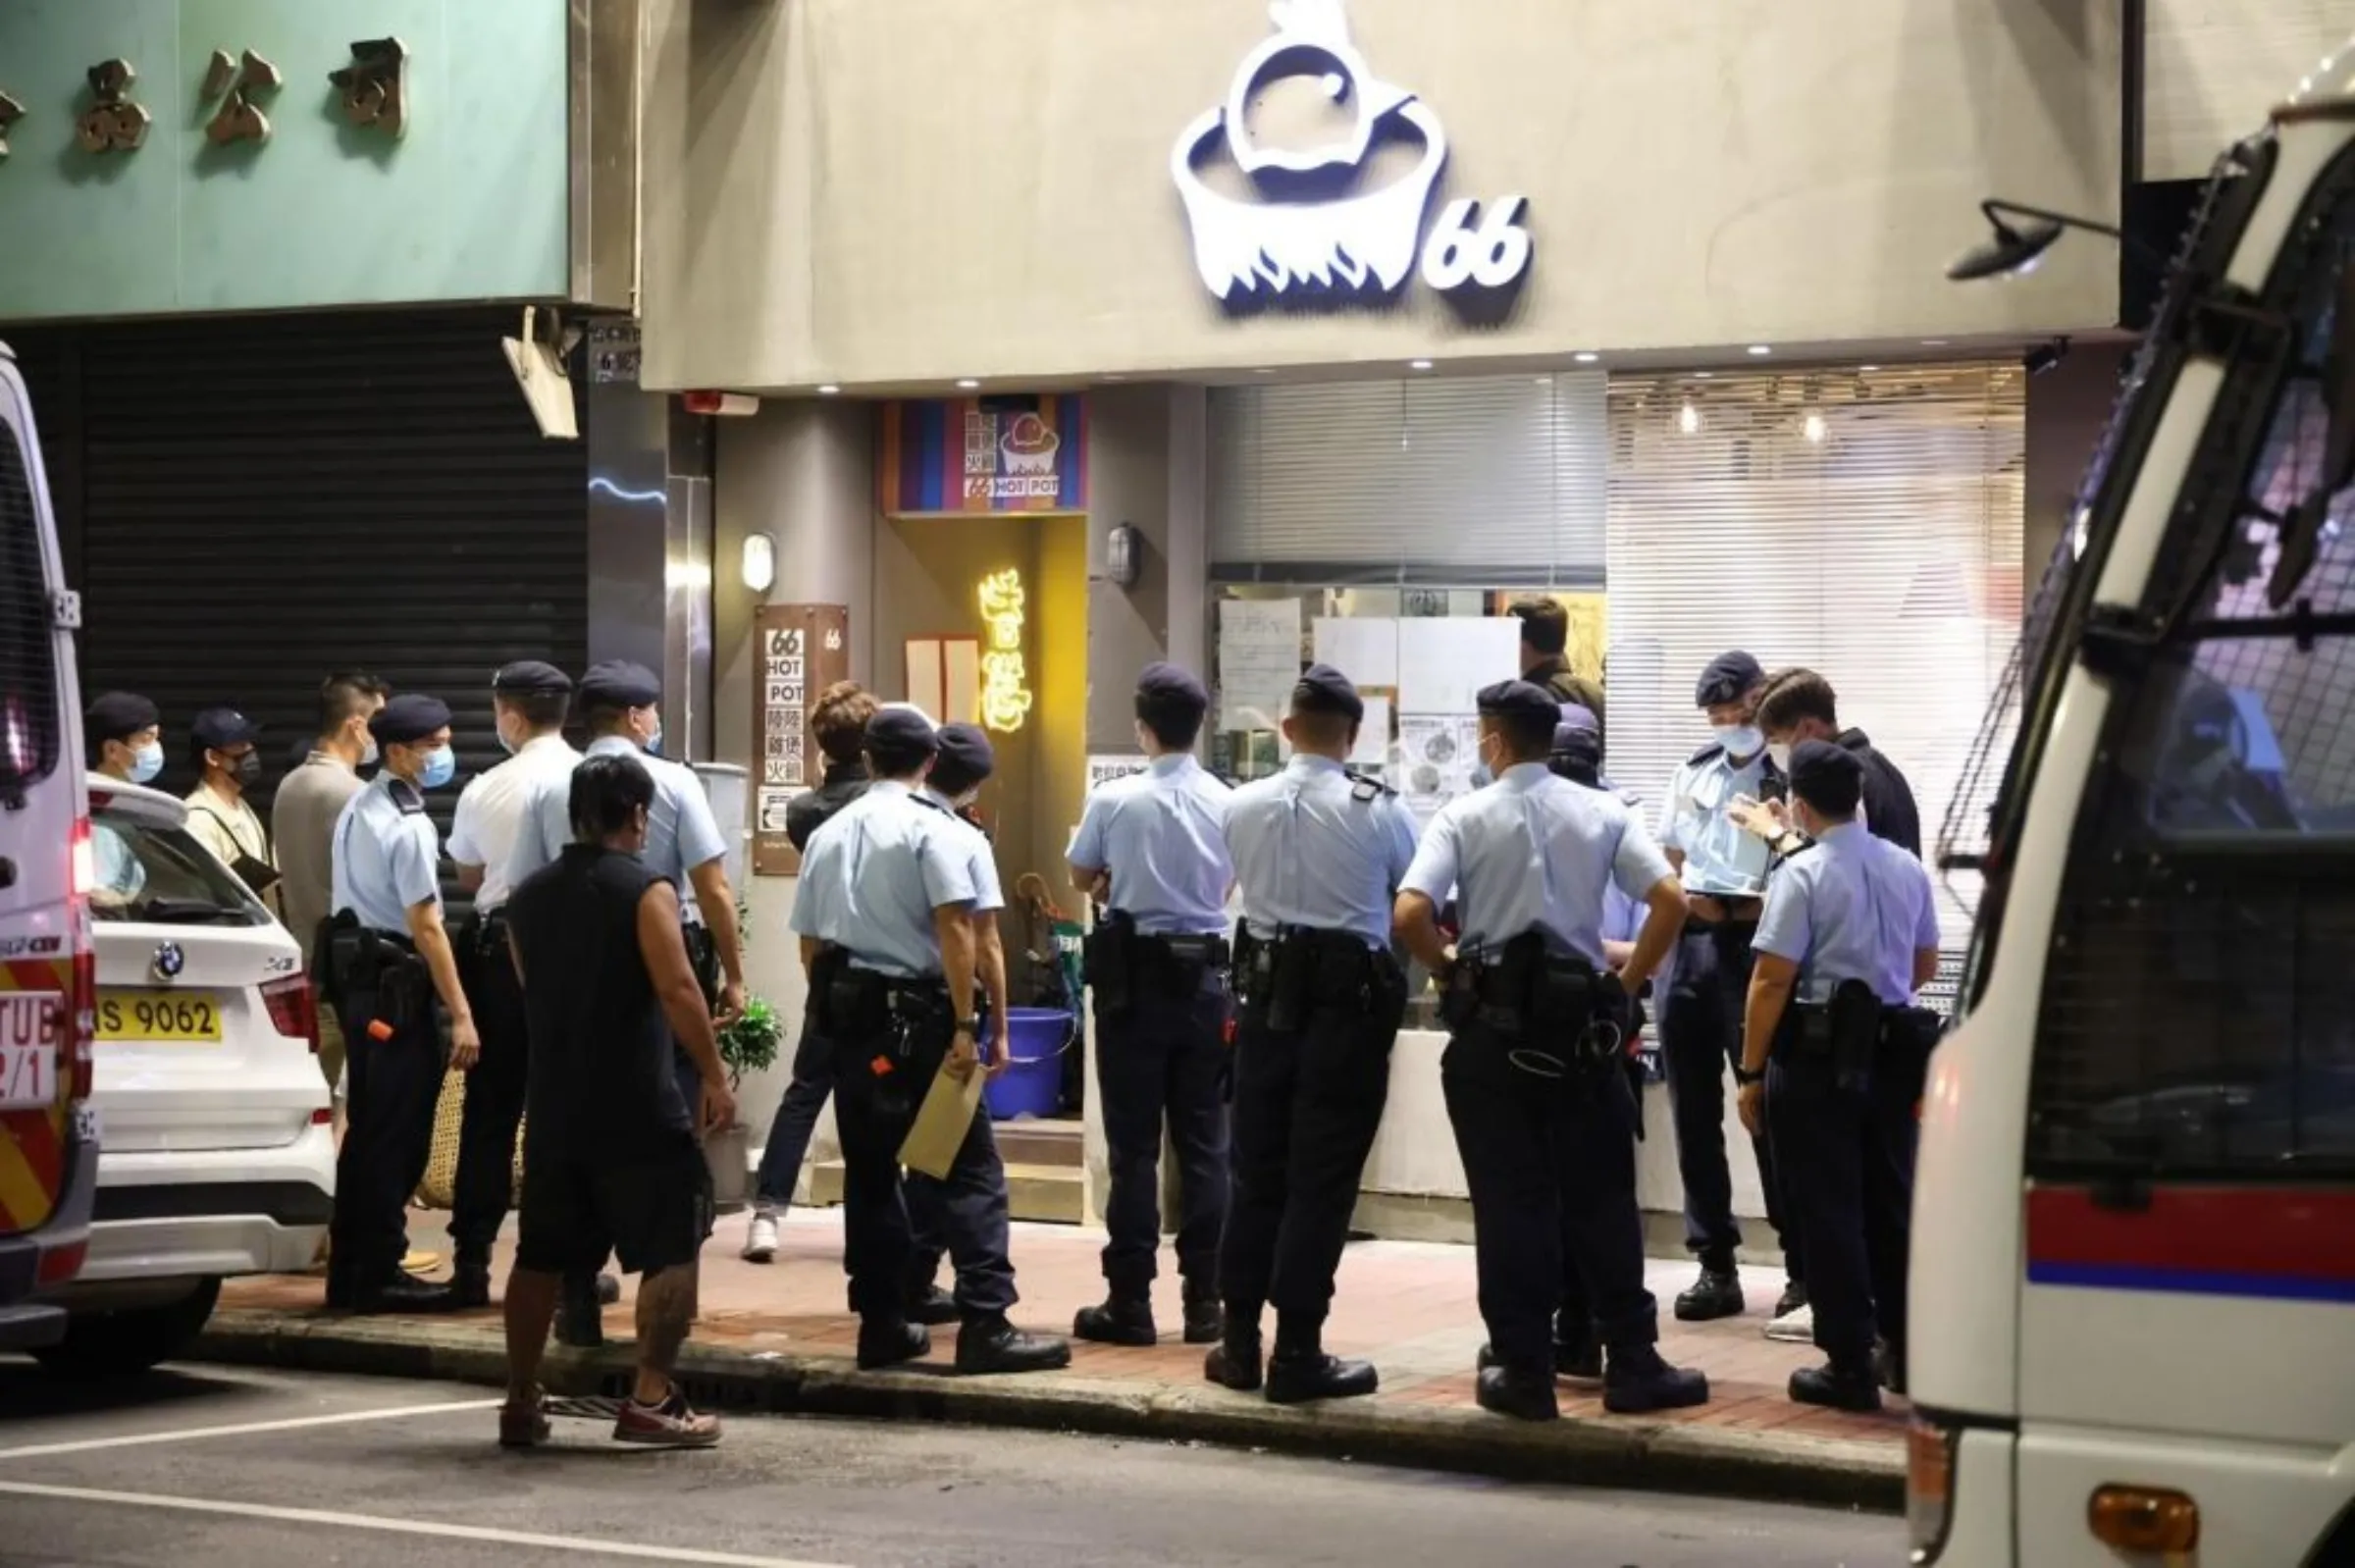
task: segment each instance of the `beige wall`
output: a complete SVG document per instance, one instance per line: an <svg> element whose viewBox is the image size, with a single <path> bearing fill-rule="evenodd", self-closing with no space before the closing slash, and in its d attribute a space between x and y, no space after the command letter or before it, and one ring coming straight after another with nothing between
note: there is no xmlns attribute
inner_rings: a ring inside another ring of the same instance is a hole
<svg viewBox="0 0 2355 1568"><path fill-rule="evenodd" d="M1238 63L1271 31L1263 0L657 0L648 111L646 384L656 388L933 385L960 375L1011 380L1535 354L2084 330L2116 320L2116 257L2103 245L2064 246L2035 277L2007 288L1954 288L1941 269L1982 232L1972 204L1991 192L2102 216L2117 212L2120 49L2113 0L1720 0L1707 7L1600 0L1347 0L1355 40L1375 73L1416 92L1443 121L1454 152L1439 197L1530 195L1537 255L1515 318L1497 331L1463 326L1418 283L1392 311L1226 319L1197 276L1168 162L1180 130L1224 97Z"/></svg>
<svg viewBox="0 0 2355 1568"><path fill-rule="evenodd" d="M2270 109L2289 96L2303 78L2355 35L2355 0L2147 0L2143 178L2161 180L2205 177L2218 154L2230 142L2261 128Z"/></svg>

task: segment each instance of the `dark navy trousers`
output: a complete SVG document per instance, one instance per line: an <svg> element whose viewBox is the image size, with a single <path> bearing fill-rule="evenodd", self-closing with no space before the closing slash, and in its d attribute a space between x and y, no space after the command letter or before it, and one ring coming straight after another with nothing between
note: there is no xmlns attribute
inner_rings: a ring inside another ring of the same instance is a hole
<svg viewBox="0 0 2355 1568"><path fill-rule="evenodd" d="M1796 1228L1804 1239L1815 1344L1839 1367L1868 1368L1876 1334L1887 1338L1902 1364L1905 1344L1910 1201L1917 1129L1918 1076L1899 1069L1873 1071L1861 1085L1839 1086L1829 1058L1778 1058L1768 1067L1767 1114Z"/></svg>

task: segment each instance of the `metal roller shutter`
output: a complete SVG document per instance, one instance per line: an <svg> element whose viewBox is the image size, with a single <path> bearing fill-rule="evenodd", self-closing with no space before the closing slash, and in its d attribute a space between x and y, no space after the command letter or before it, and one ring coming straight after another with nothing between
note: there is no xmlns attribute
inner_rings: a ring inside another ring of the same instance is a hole
<svg viewBox="0 0 2355 1568"><path fill-rule="evenodd" d="M74 407L36 406L52 470L73 475L84 606L83 690L137 689L163 707L169 764L158 786L183 793L194 782L185 752L186 722L200 706L232 703L264 725L265 795L314 731L316 684L333 670L367 669L403 690L433 692L452 706L462 778L499 759L488 700L491 672L508 659L542 656L577 673L587 643L587 481L585 444L541 439L499 350L507 313L473 310L149 322L62 333L71 374L56 371L57 344L39 344L45 390ZM443 791L436 808L445 816L455 791Z"/></svg>

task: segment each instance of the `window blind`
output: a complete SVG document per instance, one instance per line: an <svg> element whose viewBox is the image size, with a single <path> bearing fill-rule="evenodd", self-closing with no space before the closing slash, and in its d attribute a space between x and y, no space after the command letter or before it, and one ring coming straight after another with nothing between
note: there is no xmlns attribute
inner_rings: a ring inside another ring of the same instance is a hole
<svg viewBox="0 0 2355 1568"><path fill-rule="evenodd" d="M1936 834L2020 628L2025 373L2013 366L1964 364L1865 371L1612 377L1609 390L1609 770L1617 783L1640 790L1656 826L1673 770L1710 738L1692 695L1706 661L1732 647L1750 650L1768 670L1802 664L1826 676L1838 694L1842 724L1860 728L1909 775L1926 831ZM1969 916L1941 885L1942 914L1950 946L1964 941Z"/></svg>
<svg viewBox="0 0 2355 1568"><path fill-rule="evenodd" d="M1605 378L1598 372L1217 389L1210 398L1212 572L1220 580L1596 586L1603 579L1606 456Z"/></svg>

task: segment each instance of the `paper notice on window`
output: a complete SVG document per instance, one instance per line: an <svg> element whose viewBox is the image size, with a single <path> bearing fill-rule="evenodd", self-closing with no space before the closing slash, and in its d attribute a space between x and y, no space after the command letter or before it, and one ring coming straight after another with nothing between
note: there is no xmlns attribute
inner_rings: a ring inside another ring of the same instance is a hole
<svg viewBox="0 0 2355 1568"><path fill-rule="evenodd" d="M1394 688L1398 683L1398 620L1387 617L1318 617L1313 624L1314 659L1339 670L1359 687Z"/></svg>
<svg viewBox="0 0 2355 1568"><path fill-rule="evenodd" d="M1398 702L1401 712L1422 714L1472 713L1477 709L1477 693L1486 686L1514 678L1519 672L1519 621L1511 616L1496 617L1405 619L1398 623Z"/></svg>
<svg viewBox="0 0 2355 1568"><path fill-rule="evenodd" d="M1478 761L1477 719L1465 714L1430 715L1402 714L1399 720L1399 758L1391 780L1415 814L1426 819L1450 801L1471 791Z"/></svg>
<svg viewBox="0 0 2355 1568"><path fill-rule="evenodd" d="M1296 600L1220 601L1217 656L1221 706L1220 728L1226 731L1276 730L1286 711L1301 669L1302 604Z"/></svg>
<svg viewBox="0 0 2355 1568"><path fill-rule="evenodd" d="M1350 758L1351 764L1369 768L1380 768L1389 761L1391 706L1388 698L1380 696L1361 696L1365 712Z"/></svg>

